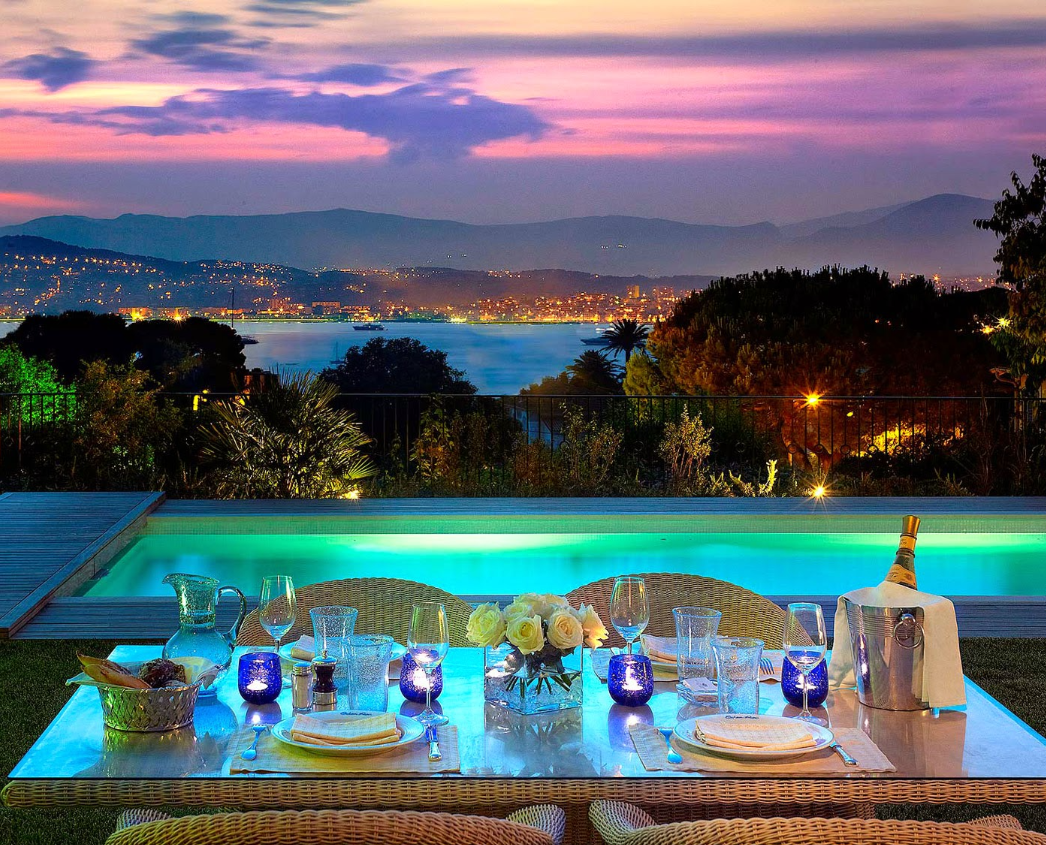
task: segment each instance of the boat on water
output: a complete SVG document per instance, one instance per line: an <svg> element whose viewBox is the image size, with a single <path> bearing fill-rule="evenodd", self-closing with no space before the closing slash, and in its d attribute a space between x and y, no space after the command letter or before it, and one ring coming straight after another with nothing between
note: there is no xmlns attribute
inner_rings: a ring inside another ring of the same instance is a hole
<svg viewBox="0 0 1046 845"><path fill-rule="evenodd" d="M244 345L254 345L259 343L258 339L252 336L246 335L240 335L240 339Z"/></svg>
<svg viewBox="0 0 1046 845"><path fill-rule="evenodd" d="M352 327L355 331L384 331L386 330L383 324L379 322L369 322L365 323L354 323Z"/></svg>
<svg viewBox="0 0 1046 845"><path fill-rule="evenodd" d="M581 342L586 345L593 346L605 346L607 342L606 334L609 329L603 328L597 330L597 335L592 337L585 338L581 338Z"/></svg>

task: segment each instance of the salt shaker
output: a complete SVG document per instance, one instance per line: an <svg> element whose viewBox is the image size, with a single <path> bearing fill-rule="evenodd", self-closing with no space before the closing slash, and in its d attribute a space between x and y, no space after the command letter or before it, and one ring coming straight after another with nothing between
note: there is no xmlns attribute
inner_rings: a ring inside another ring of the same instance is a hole
<svg viewBox="0 0 1046 845"><path fill-rule="evenodd" d="M312 704L314 712L334 711L337 707L337 690L333 680L337 661L329 656L324 652L322 656L315 659L312 663L312 667L315 677L312 689L313 693L313 699Z"/></svg>
<svg viewBox="0 0 1046 845"><path fill-rule="evenodd" d="M313 690L312 667L309 662L300 661L294 663L291 672L292 700L292 708L295 713L309 712L313 705Z"/></svg>

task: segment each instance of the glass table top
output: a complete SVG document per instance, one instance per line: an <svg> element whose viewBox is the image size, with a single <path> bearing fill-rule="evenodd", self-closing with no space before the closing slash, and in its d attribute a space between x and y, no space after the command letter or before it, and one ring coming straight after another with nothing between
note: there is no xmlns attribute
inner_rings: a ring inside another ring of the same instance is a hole
<svg viewBox="0 0 1046 845"><path fill-rule="evenodd" d="M674 683L659 683L648 706L632 709L615 705L585 658L583 707L572 710L526 717L484 702L481 649L451 649L444 665L445 685L437 703L458 729L461 760L461 775L417 775L425 777L508 778L512 777L617 778L742 777L738 775L645 771L627 733L637 720L661 727L674 726L678 720L703 713L677 696ZM258 707L246 704L237 693L234 669L222 679L217 697L200 699L192 726L165 733L126 733L104 728L98 694L94 688L80 688L10 774L15 779L159 779L248 777L228 775L228 757L241 750L234 742L245 723L274 723L291 714L289 689L274 704ZM967 707L963 710L891 712L861 706L852 690L833 691L825 705L832 726L863 729L897 767L897 773L845 775L856 778L1007 779L1046 779L1046 740L967 679ZM789 715L798 712L784 701L777 683L760 684L760 712ZM160 646L119 646L110 657L119 662L143 661L160 655ZM403 700L395 681L390 684L390 710L414 716L422 707ZM232 665L245 650L238 649ZM381 777L361 774L344 777Z"/></svg>

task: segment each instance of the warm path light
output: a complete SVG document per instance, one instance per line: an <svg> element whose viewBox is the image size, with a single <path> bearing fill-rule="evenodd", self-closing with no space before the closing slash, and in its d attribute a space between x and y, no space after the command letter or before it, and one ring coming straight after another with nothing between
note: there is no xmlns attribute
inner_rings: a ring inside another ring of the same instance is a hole
<svg viewBox="0 0 1046 845"><path fill-rule="evenodd" d="M812 393L805 396L806 404L808 406L813 407L817 406L821 398L821 395L816 393Z"/></svg>
<svg viewBox="0 0 1046 845"><path fill-rule="evenodd" d="M817 485L811 492L812 497L819 500L823 498L827 494L826 488L822 485Z"/></svg>

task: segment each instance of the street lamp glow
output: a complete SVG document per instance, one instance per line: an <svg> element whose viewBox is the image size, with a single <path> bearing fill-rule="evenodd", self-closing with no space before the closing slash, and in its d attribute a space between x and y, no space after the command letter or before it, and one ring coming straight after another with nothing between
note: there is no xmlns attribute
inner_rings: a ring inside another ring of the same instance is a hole
<svg viewBox="0 0 1046 845"><path fill-rule="evenodd" d="M810 393L805 396L805 404L810 407L816 407L821 399L821 395L816 393Z"/></svg>
<svg viewBox="0 0 1046 845"><path fill-rule="evenodd" d="M823 498L827 493L826 489L824 485L817 485L811 492L812 497L819 500Z"/></svg>

